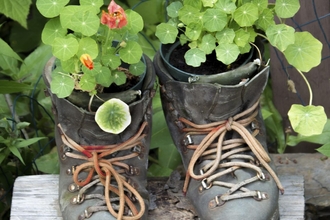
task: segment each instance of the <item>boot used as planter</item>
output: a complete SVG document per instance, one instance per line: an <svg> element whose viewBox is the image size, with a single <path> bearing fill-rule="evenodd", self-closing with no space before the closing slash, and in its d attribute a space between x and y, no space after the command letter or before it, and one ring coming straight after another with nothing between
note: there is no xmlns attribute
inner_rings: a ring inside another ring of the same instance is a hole
<svg viewBox="0 0 330 220"><path fill-rule="evenodd" d="M266 133L259 106L261 94L268 80L269 66L262 66L258 60L246 64L247 70L240 66L238 73L231 71L231 84L221 84L221 77L215 82L201 75L193 80L183 81L175 80L165 65L166 64L158 51L154 59L154 63L159 80L162 104L166 120L174 143L180 152L186 172L185 181L183 190L194 205L200 219L207 220L239 220L243 219L260 220L279 220L278 201L279 190L284 191L274 170L274 166L268 154L266 142ZM227 75L224 80L228 82Z"/></svg>
<svg viewBox="0 0 330 220"><path fill-rule="evenodd" d="M59 157L60 165L59 188L59 201L63 219L69 220L86 219L104 220L113 219L146 219L149 201L149 195L146 189L147 180L146 175L147 171L148 155L151 132L152 107L153 87L155 79L154 68L149 58L144 56L147 68L140 95L128 103L132 120L129 126L122 132L118 134L107 133L101 130L94 119L95 114L80 106L76 106L65 98L59 98L50 91L51 74L55 58L50 59L45 68L44 79L47 86L47 91L51 98L53 105L53 111L56 123L55 134ZM131 96L132 91L125 91L117 94L121 97ZM113 93L108 95L113 98Z"/></svg>

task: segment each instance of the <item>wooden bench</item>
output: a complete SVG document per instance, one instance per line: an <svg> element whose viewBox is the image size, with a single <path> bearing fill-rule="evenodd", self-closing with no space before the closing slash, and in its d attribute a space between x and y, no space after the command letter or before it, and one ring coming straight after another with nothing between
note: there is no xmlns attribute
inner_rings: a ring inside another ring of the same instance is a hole
<svg viewBox="0 0 330 220"><path fill-rule="evenodd" d="M16 179L14 186L11 213L11 220L62 220L61 214L59 210L58 199L58 175L35 175L33 176L23 176ZM151 210L149 210L149 219L161 219L165 220L180 219L197 219L188 199L184 197L181 191L175 192L168 183L168 178L151 178L148 183L148 187L151 197ZM304 220L304 208L305 204L304 197L304 178L300 175L286 175L283 173L279 173L280 179L285 189L285 194L279 196L280 220Z"/></svg>

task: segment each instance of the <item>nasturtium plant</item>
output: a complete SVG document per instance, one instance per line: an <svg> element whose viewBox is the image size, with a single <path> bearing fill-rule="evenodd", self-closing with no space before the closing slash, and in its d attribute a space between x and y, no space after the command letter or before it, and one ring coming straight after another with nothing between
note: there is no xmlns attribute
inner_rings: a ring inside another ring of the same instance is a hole
<svg viewBox="0 0 330 220"><path fill-rule="evenodd" d="M308 87L310 87L303 73L319 65L321 61L322 43L314 37L309 32L299 32L289 25L285 24L286 19L294 16L300 8L300 4L299 0L277 0L270 2L267 0L204 0L200 1L190 0L179 0L173 2L167 6L167 15L169 19L165 22L159 24L156 28L156 35L162 44L172 44L178 41L183 45L187 44L189 48L184 55L185 63L196 68L206 61L206 56L215 52L217 60L228 66L235 62L240 55L251 52L251 47L257 47L255 43L257 37L266 40L272 46L276 48L283 53L289 64L296 68L306 82ZM308 125L312 128L311 134L321 132L326 119L325 114L323 109L317 109L315 113L311 102L308 107L312 109L309 117L305 117L303 122L297 122L301 114L296 110L290 111L290 117L292 118L293 128L295 131L306 135ZM309 88L310 93L312 97L311 89Z"/></svg>
<svg viewBox="0 0 330 220"><path fill-rule="evenodd" d="M129 109L129 106L124 102L119 99L113 98L112 98L101 105L96 112L95 116L95 120L96 122L102 130L109 133L118 134L125 130L127 127L131 122L131 117Z"/></svg>
<svg viewBox="0 0 330 220"><path fill-rule="evenodd" d="M74 89L87 92L91 95L95 95L98 92L102 91L103 87L108 87L113 83L120 85L126 83L126 76L125 71L129 71L129 67L131 64L134 71L134 75L138 76L145 72L145 65L141 62L143 53L141 46L138 42L138 33L142 30L144 25L142 17L136 12L129 9L125 10L121 7L111 0L107 11L103 0L80 0L78 5L68 5L69 0L37 0L36 6L42 15L50 19L45 25L42 34L42 42L51 46L53 55L61 62L56 62L56 67L52 74L51 91L61 98L69 96ZM122 65L129 66L122 69Z"/></svg>

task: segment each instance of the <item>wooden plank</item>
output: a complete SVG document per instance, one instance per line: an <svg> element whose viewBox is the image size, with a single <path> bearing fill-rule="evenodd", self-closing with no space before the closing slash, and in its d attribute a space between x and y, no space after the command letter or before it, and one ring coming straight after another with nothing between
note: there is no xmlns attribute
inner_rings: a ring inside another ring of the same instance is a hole
<svg viewBox="0 0 330 220"><path fill-rule="evenodd" d="M58 199L58 175L37 175L35 176L23 176L16 179L14 187L11 214L11 220L62 220L61 214L59 210ZM187 198L182 194L181 190L175 190L169 185L166 178L158 178L149 181L148 186L151 198L151 210L149 210L149 218L152 219L196 219L193 209ZM304 220L304 180L302 176L286 176L284 175L279 177L286 190L285 194L280 196L279 203L281 220ZM179 185L184 184L181 180ZM169 210L171 210L171 214L169 216Z"/></svg>

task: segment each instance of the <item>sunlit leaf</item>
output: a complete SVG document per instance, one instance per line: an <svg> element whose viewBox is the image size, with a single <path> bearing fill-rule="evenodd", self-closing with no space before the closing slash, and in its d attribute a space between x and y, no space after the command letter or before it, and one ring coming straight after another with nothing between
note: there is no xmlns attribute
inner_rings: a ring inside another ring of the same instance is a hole
<svg viewBox="0 0 330 220"><path fill-rule="evenodd" d="M78 41L74 38L73 37L63 38L57 37L59 38L55 38L53 45L53 55L63 61L67 60L74 56L77 52L79 47L79 45Z"/></svg>
<svg viewBox="0 0 330 220"><path fill-rule="evenodd" d="M319 148L316 149L317 151L328 157L330 157L330 143L328 143L324 145Z"/></svg>
<svg viewBox="0 0 330 220"><path fill-rule="evenodd" d="M215 8L217 8L224 12L224 13L229 14L233 13L235 11L236 7L235 3L231 0L218 0L215 5Z"/></svg>
<svg viewBox="0 0 330 220"><path fill-rule="evenodd" d="M178 12L182 7L183 6L181 2L177 1L176 2L172 2L166 9L167 10L167 14L168 16L173 18L178 17Z"/></svg>
<svg viewBox="0 0 330 220"><path fill-rule="evenodd" d="M203 36L201 44L200 43L199 48L207 54L211 54L214 49L215 49L216 45L216 40L214 36L210 34L207 34Z"/></svg>
<svg viewBox="0 0 330 220"><path fill-rule="evenodd" d="M50 83L52 93L56 94L58 97L59 98L64 98L70 95L74 88L74 81L70 76L65 74L61 74L57 72L57 69L55 69L52 74L52 78L51 85Z"/></svg>
<svg viewBox="0 0 330 220"><path fill-rule="evenodd" d="M51 18L58 16L65 5L69 3L69 0L37 0L36 5L39 11L44 17Z"/></svg>
<svg viewBox="0 0 330 220"><path fill-rule="evenodd" d="M223 12L219 9L207 9L204 14L203 17L203 24L206 30L210 32L213 32L220 31L226 26L227 22L227 14Z"/></svg>
<svg viewBox="0 0 330 220"><path fill-rule="evenodd" d="M134 11L129 9L125 11L127 17L128 23L125 27L126 29L130 31L131 34L136 34L141 31L142 31L143 27L144 27L144 23L142 18L141 15Z"/></svg>
<svg viewBox="0 0 330 220"><path fill-rule="evenodd" d="M225 43L233 43L234 37L235 39L235 34L234 30L229 28L227 28L223 29L223 30L216 33L216 37L218 41L218 42Z"/></svg>
<svg viewBox="0 0 330 220"><path fill-rule="evenodd" d="M79 41L79 46L77 54L78 58L79 57L83 54L89 54L93 60L94 59L98 56L98 46L95 40L91 38L87 37L83 38Z"/></svg>
<svg viewBox="0 0 330 220"><path fill-rule="evenodd" d="M237 45L235 44L230 44L226 43L228 44L219 44L216 48L216 53L217 59L225 64L230 64L235 61L240 53L240 51Z"/></svg>
<svg viewBox="0 0 330 220"><path fill-rule="evenodd" d="M137 76L140 75L146 71L146 67L145 63L144 63L141 61L139 61L139 62L135 64L131 64L129 67L130 74L131 72L132 74Z"/></svg>
<svg viewBox="0 0 330 220"><path fill-rule="evenodd" d="M202 65L200 64L206 61L206 53L201 50L197 48L192 48L194 49L189 49L185 54L184 56L185 60L188 65L196 67Z"/></svg>
<svg viewBox="0 0 330 220"><path fill-rule="evenodd" d="M294 104L293 104L290 109L288 113L289 119L291 124L294 131L302 135L307 136L315 135L320 134L322 133L324 126L327 121L327 117L322 106L312 106L314 105L305 106Z"/></svg>
<svg viewBox="0 0 330 220"><path fill-rule="evenodd" d="M310 71L310 69L319 65L321 61L322 55L321 53L322 51L323 44L312 35L308 32L298 32L296 33L295 34L295 42L292 44L288 46L288 47L284 52L284 54L289 64L293 65L296 68L304 72L306 72Z"/></svg>
<svg viewBox="0 0 330 220"><path fill-rule="evenodd" d="M129 41L124 48L121 48L119 52L120 57L125 63L132 64L139 62L142 56L143 52L141 47L137 42L133 41Z"/></svg>
<svg viewBox="0 0 330 220"><path fill-rule="evenodd" d="M160 41L164 44L173 43L176 41L176 38L178 34L178 29L174 26L170 24L166 23L161 23L156 27L156 31L155 34Z"/></svg>
<svg viewBox="0 0 330 220"><path fill-rule="evenodd" d="M254 23L258 18L258 7L252 3L246 3L239 7L234 13L234 20L242 27L248 26L252 26Z"/></svg>
<svg viewBox="0 0 330 220"><path fill-rule="evenodd" d="M292 17L296 14L300 7L300 3L299 0L276 0L275 3L275 11L277 15L278 16L282 18L288 18Z"/></svg>
<svg viewBox="0 0 330 220"><path fill-rule="evenodd" d="M273 25L268 28L267 27L266 34L271 44L276 47L281 51L284 51L288 46L289 45L294 43L295 41L295 37L294 32L295 32L294 28L284 24L281 24L277 25Z"/></svg>

